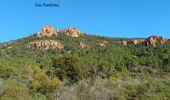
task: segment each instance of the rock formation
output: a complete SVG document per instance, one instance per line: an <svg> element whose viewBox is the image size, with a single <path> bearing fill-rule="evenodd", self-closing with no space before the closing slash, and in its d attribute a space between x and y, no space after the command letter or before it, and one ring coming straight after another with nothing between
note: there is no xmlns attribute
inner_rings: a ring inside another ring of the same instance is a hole
<svg viewBox="0 0 170 100"><path fill-rule="evenodd" d="M136 45L145 41L142 39L135 39L130 41L132 45Z"/></svg>
<svg viewBox="0 0 170 100"><path fill-rule="evenodd" d="M133 46L131 45L137 45L142 43L143 42L145 41L142 39L134 39L132 40L128 40L130 41L124 40L120 42L120 43L126 46L129 45Z"/></svg>
<svg viewBox="0 0 170 100"><path fill-rule="evenodd" d="M58 33L61 32L62 32L68 36L74 37L78 37L83 35L85 34L83 34L77 29L73 27L69 27L62 30L58 30L53 28L53 27L49 25L45 25L43 28L38 31L37 36L40 37L47 36L51 36L56 35L56 37Z"/></svg>
<svg viewBox="0 0 170 100"><path fill-rule="evenodd" d="M85 48L86 46L87 45L83 42L80 42L80 48Z"/></svg>
<svg viewBox="0 0 170 100"><path fill-rule="evenodd" d="M147 46L152 46L156 47L156 44L159 43L163 44L168 40L162 37L163 36L154 35L152 36L151 36L147 39L146 39L145 43L146 41Z"/></svg>
<svg viewBox="0 0 170 100"><path fill-rule="evenodd" d="M99 43L100 48L101 47L105 47L107 43L107 41L103 41L102 43Z"/></svg>
<svg viewBox="0 0 170 100"><path fill-rule="evenodd" d="M156 47L156 44L159 43L163 44L166 43L167 39L163 38L162 36L154 35L152 36L151 36L145 40L143 39L138 39L128 40L130 41L126 40L120 41L117 42L126 46L129 45L131 46L141 44L146 44L146 46L152 46Z"/></svg>
<svg viewBox="0 0 170 100"><path fill-rule="evenodd" d="M41 30L40 29L37 35L39 37L47 36L58 35L56 34L60 31L53 28L53 27L49 25L45 25Z"/></svg>
<svg viewBox="0 0 170 100"><path fill-rule="evenodd" d="M59 42L52 40L40 40L42 41L30 42L28 46L30 48L35 48L44 50L53 49L60 49L64 48L64 45L63 45Z"/></svg>
<svg viewBox="0 0 170 100"><path fill-rule="evenodd" d="M67 28L63 29L65 30L61 30L68 36L74 37L78 37L83 35L79 30L73 27L69 27Z"/></svg>
<svg viewBox="0 0 170 100"><path fill-rule="evenodd" d="M124 45L125 46L129 45L128 44L128 41L121 41L120 43Z"/></svg>

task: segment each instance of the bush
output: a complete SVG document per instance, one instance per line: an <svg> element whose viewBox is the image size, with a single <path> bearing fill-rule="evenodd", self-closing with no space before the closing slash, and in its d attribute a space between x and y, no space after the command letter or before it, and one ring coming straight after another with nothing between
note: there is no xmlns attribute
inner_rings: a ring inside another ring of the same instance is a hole
<svg viewBox="0 0 170 100"><path fill-rule="evenodd" d="M1 78L0 81L0 97L4 91L4 82Z"/></svg>
<svg viewBox="0 0 170 100"><path fill-rule="evenodd" d="M56 91L56 100L112 100L116 99L117 93L116 89L115 89L108 85L108 80L106 79L102 79L97 77L96 80L86 79L84 79L70 86L63 90L60 90ZM95 82L92 82L93 81Z"/></svg>
<svg viewBox="0 0 170 100"><path fill-rule="evenodd" d="M11 68L5 67L0 65L0 78L6 79L10 77L12 75L13 71Z"/></svg>
<svg viewBox="0 0 170 100"><path fill-rule="evenodd" d="M28 89L25 87L21 85L11 81L12 82L8 82L5 86L4 92L2 97L0 99L3 100L30 100L31 99L31 95L29 93Z"/></svg>
<svg viewBox="0 0 170 100"><path fill-rule="evenodd" d="M78 59L72 56L64 56L59 58L53 59L54 74L55 72L56 76L58 76L60 80L65 81L63 80L67 80L71 83L77 82L78 80L82 79L83 75L83 72L81 68L80 67Z"/></svg>
<svg viewBox="0 0 170 100"><path fill-rule="evenodd" d="M56 77L52 77L50 78L46 75L44 71L37 66L29 66L29 76L32 76L30 77L31 81L30 79L31 85L31 89L35 92L45 94L51 92L56 89L62 87L62 85L61 81L59 81Z"/></svg>

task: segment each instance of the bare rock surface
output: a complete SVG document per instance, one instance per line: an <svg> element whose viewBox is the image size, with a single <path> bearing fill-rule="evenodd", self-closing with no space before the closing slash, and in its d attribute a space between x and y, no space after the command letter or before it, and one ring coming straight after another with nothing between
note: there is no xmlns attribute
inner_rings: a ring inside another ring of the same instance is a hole
<svg viewBox="0 0 170 100"><path fill-rule="evenodd" d="M85 48L86 47L86 43L84 42L80 42L80 48Z"/></svg>
<svg viewBox="0 0 170 100"><path fill-rule="evenodd" d="M84 35L80 32L81 31L73 27L68 27L63 30L62 31L68 36L74 37L78 37Z"/></svg>
<svg viewBox="0 0 170 100"><path fill-rule="evenodd" d="M55 30L52 26L48 25L45 25L43 28L38 31L37 35L38 37L49 36L58 35L56 34L60 31L56 29Z"/></svg>
<svg viewBox="0 0 170 100"><path fill-rule="evenodd" d="M60 49L64 48L64 45L57 41L53 40L40 40L42 41L30 42L28 46L30 48L35 48L44 50L53 49Z"/></svg>
<svg viewBox="0 0 170 100"><path fill-rule="evenodd" d="M159 43L163 44L167 42L167 38L166 40L164 37L156 35L152 35L154 36L151 36L145 41L147 45L148 46L152 46L156 47L156 44Z"/></svg>

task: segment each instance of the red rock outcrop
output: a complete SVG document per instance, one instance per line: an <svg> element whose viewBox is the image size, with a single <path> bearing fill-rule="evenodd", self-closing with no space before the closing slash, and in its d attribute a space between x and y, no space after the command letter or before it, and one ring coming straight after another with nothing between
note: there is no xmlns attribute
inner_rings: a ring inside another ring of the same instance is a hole
<svg viewBox="0 0 170 100"><path fill-rule="evenodd" d="M73 27L68 27L62 30L58 30L53 28L53 27L49 25L45 25L43 28L38 31L37 36L40 37L47 36L51 36L56 35L56 37L58 33L61 32L62 32L68 36L74 37L78 37L83 35L85 35L81 33L80 30L77 29Z"/></svg>
<svg viewBox="0 0 170 100"><path fill-rule="evenodd" d="M129 45L128 44L128 41L121 41L120 43L124 45L125 46Z"/></svg>
<svg viewBox="0 0 170 100"><path fill-rule="evenodd" d="M80 42L80 48L85 48L86 46L87 45L83 42Z"/></svg>
<svg viewBox="0 0 170 100"><path fill-rule="evenodd" d="M42 29L40 29L37 35L39 37L47 36L58 35L56 34L60 31L53 28L53 27L49 25L45 25Z"/></svg>
<svg viewBox="0 0 170 100"><path fill-rule="evenodd" d="M100 48L101 47L105 47L107 45L107 41L103 41L102 43L99 43Z"/></svg>
<svg viewBox="0 0 170 100"><path fill-rule="evenodd" d="M151 36L145 40L143 39L135 39L127 41L128 40L119 41L117 42L126 46L128 45L133 46L131 45L145 44L148 46L152 46L156 47L156 44L159 43L163 44L166 43L167 39L163 38L162 36L155 35Z"/></svg>
<svg viewBox="0 0 170 100"><path fill-rule="evenodd" d="M131 40L131 44L134 45L136 45L145 41L142 39L133 39L135 40Z"/></svg>
<svg viewBox="0 0 170 100"><path fill-rule="evenodd" d="M69 27L67 28L63 29L65 30L61 30L68 36L74 37L78 37L83 35L79 30L73 27Z"/></svg>
<svg viewBox="0 0 170 100"><path fill-rule="evenodd" d="M152 46L156 47L156 44L159 43L163 44L166 43L167 39L163 38L162 36L154 35L152 36L151 36L147 39L146 39L145 43L146 41L147 46Z"/></svg>
<svg viewBox="0 0 170 100"><path fill-rule="evenodd" d="M52 40L40 40L42 41L30 42L28 46L30 48L35 48L44 50L53 49L60 49L64 48L64 45L63 45L59 42Z"/></svg>

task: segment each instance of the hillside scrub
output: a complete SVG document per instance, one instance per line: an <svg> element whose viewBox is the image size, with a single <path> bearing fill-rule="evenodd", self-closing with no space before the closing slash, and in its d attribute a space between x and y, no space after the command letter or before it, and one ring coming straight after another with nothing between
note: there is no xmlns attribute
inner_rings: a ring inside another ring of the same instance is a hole
<svg viewBox="0 0 170 100"><path fill-rule="evenodd" d="M135 39L117 38L111 38L93 35L84 34L78 37L71 37L70 34L65 34L59 31L56 36L49 36L37 37L36 34L28 37L12 41L8 43L1 43L0 46L0 99L5 100L123 100L127 99L132 100L168 100L170 97L170 50L170 43L169 39L165 44L157 43L156 42L155 46L142 44L142 43L137 45L129 44ZM33 48L29 48L29 42L43 41L45 40L55 40L64 45L63 49L51 49L51 47L45 50L41 49ZM128 42L127 46L120 44L122 40ZM81 42L85 44L84 48L79 47Z"/></svg>

